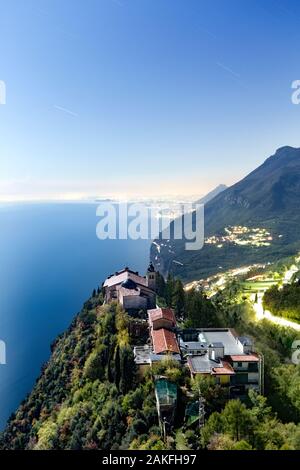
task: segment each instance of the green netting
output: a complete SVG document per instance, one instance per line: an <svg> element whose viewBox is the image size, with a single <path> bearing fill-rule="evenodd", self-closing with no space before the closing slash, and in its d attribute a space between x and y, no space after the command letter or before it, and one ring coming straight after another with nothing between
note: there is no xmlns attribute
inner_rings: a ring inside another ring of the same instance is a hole
<svg viewBox="0 0 300 470"><path fill-rule="evenodd" d="M176 401L177 397L177 387L175 383L170 382L166 379L161 379L157 381L156 380L155 387L156 393L160 404L172 404Z"/></svg>

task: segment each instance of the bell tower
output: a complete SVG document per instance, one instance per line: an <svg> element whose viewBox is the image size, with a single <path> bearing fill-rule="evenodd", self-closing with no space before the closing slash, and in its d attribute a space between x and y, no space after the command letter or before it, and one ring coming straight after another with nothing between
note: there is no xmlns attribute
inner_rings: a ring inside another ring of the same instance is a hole
<svg viewBox="0 0 300 470"><path fill-rule="evenodd" d="M155 269L152 262L150 262L147 272L146 276L147 280L147 283L148 287L154 291L156 290L156 274Z"/></svg>

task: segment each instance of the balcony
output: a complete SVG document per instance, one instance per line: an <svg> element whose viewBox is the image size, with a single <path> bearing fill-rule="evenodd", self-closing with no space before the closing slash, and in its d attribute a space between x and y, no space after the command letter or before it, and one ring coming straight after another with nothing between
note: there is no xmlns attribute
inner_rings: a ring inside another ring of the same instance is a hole
<svg viewBox="0 0 300 470"><path fill-rule="evenodd" d="M256 363L249 363L247 367L239 366L240 365L235 365L234 368L235 372L240 373L238 372L245 373L254 373L259 371L258 364Z"/></svg>

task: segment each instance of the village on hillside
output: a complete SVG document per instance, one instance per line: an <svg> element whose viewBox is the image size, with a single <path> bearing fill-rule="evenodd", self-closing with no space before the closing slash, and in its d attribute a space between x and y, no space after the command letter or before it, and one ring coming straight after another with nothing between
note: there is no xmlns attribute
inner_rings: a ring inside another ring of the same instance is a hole
<svg viewBox="0 0 300 470"><path fill-rule="evenodd" d="M109 276L103 284L104 303L115 301L120 304L129 315L136 317L140 311L144 312L144 318L139 320L147 330L147 339L144 344L133 345L134 358L138 373L138 377L142 379L148 370L155 365L170 359L177 362L179 366L186 369L193 379L198 375L212 377L224 390L225 396L229 399L238 398L242 400L247 398L249 389L253 389L263 395L264 383L263 379L264 371L262 355L256 352L252 340L247 337L239 337L232 328L182 328L177 323L173 308L157 307L156 282L157 274L151 262L145 277L127 267ZM178 386L161 375L156 375L154 381L157 410L160 424L163 432L172 427L177 410ZM185 420L187 424L199 423L204 419L205 411L205 404L200 392L198 401L187 406Z"/></svg>

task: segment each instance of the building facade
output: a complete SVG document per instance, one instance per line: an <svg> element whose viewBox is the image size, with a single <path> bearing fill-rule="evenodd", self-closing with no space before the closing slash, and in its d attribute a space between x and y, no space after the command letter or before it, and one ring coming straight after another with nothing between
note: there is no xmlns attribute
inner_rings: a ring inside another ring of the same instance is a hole
<svg viewBox="0 0 300 470"><path fill-rule="evenodd" d="M251 340L246 337L238 337L233 329L211 328L206 329L183 330L180 335L180 347L184 358L185 356L192 378L199 374L213 376L220 385L227 387L229 398L246 398L249 390L251 388L262 394L263 392L263 357L255 351Z"/></svg>
<svg viewBox="0 0 300 470"><path fill-rule="evenodd" d="M122 270L117 272L106 279L102 286L104 290L104 299L106 303L113 301L117 301L126 311L131 312L155 308L156 304L156 299L155 284L156 274L152 264L150 264L146 276L142 276L126 267Z"/></svg>
<svg viewBox="0 0 300 470"><path fill-rule="evenodd" d="M173 310L169 308L158 308L148 310L149 342L145 345L134 348L135 361L142 376L146 369L154 363L171 357L189 369L190 373L193 378L199 374L213 377L217 383L227 389L228 398L235 398L246 399L249 389L253 389L262 395L264 391L264 369L263 356L257 353L251 340L247 337L239 337L234 330L229 328L210 328L188 329L179 330L176 325L176 320Z"/></svg>

